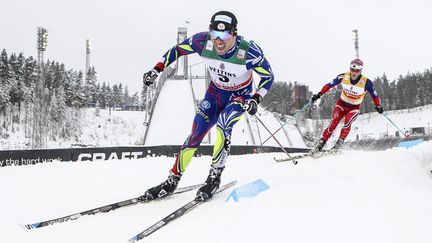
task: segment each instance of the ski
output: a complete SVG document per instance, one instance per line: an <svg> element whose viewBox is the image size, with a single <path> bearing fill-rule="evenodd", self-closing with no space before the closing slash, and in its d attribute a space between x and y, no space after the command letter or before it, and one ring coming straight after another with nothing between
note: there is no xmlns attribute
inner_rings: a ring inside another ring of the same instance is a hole
<svg viewBox="0 0 432 243"><path fill-rule="evenodd" d="M164 218L135 236L129 239L129 242L136 242L143 239L143 238L147 237L158 230L163 227L170 222L182 216L187 212L188 212L197 206L203 203L204 201L194 199L176 210ZM233 181L220 187L215 193L216 194L221 192L233 186L237 183L237 181Z"/></svg>
<svg viewBox="0 0 432 243"><path fill-rule="evenodd" d="M136 204L141 202L142 203L151 202L149 201L142 201L142 202L137 199L140 197L136 197L130 199L110 204L92 209L69 215L57 218L39 222L30 224L23 225L28 229L40 228L47 226L58 223L62 223L71 220L75 220L85 215L93 215L99 213L105 213L119 208ZM173 194L177 194L193 190L199 188L204 184L197 184L190 186L182 187L175 190ZM164 199L165 197L156 200Z"/></svg>
<svg viewBox="0 0 432 243"><path fill-rule="evenodd" d="M336 150L318 151L312 150L311 152L304 154L293 156L286 158L274 158L275 161L278 162L295 161L299 159L308 158L312 158L316 159L317 158L321 158L326 156L331 155L341 154L343 152L340 150Z"/></svg>

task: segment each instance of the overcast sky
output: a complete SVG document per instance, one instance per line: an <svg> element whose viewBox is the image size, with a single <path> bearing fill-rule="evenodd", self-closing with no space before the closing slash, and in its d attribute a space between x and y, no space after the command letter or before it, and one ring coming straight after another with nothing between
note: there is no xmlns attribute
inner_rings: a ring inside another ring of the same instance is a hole
<svg viewBox="0 0 432 243"><path fill-rule="evenodd" d="M225 0L209 1L185 0L181 1L109 0L102 1L78 0L71 1L55 0L0 0L2 22L0 20L0 48L15 53L23 52L27 56L37 56L36 47L36 30L39 25L49 30L48 47L45 57L65 64L68 69L83 70L85 65L85 40L89 38L92 42L91 65L96 67L99 82L122 83L128 85L130 91L138 91L142 86L142 74L153 67L157 60L170 48L176 44L177 27L188 27L188 35L207 30L210 18L217 10L227 10L234 13L238 20L238 33L254 41L261 46L271 65L277 81L299 81L309 85L315 93L326 83L338 74L348 70L349 62L355 55L352 37L352 29L359 29L360 55L365 64L363 74L371 78L386 74L391 80L410 72L422 72L432 66L432 1L428 0L395 1L391 0L359 0L355 1L337 0L316 1L300 0L255 0L241 1ZM198 63L201 59L194 57L189 63ZM192 72L201 72L200 64Z"/></svg>

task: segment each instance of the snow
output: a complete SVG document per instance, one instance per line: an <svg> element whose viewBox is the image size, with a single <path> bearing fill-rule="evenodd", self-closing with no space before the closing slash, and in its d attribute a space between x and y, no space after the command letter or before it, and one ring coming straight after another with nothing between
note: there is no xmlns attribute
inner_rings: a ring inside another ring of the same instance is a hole
<svg viewBox="0 0 432 243"><path fill-rule="evenodd" d="M408 149L398 148L375 152L347 151L340 155L324 157L320 159L303 159L296 165L289 163L276 163L272 157L283 157L283 153L230 156L222 178L223 184L236 179L239 183L236 188L261 178L270 188L253 198L241 198L239 202L225 201L231 190L219 194L211 201L199 207L155 233L142 242L204 242L208 243L231 242L286 242L313 243L317 242L402 243L408 242L425 243L430 242L430 226L432 198L432 140ZM170 199L123 208L104 214L83 217L77 220L32 230L25 229L22 225L59 217L141 195L146 189L163 181L174 162L174 158L159 157L134 160L67 163L62 161L28 166L0 168L0 183L2 187L0 213L0 242L14 243L89 242L124 242L192 199L194 191L174 196ZM154 144L182 144L190 132L194 111L192 104L190 85L187 80L168 81L160 96L149 132L149 140ZM78 140L50 146L69 146L73 142L98 146L115 146L139 144L144 134L144 113L135 111L101 111L99 116L94 116L95 109L85 109L80 117L87 126ZM417 126L428 126L432 119L432 105L406 111L387 112L388 116L402 128ZM246 118L239 121L233 132L233 144L260 144L270 135L255 118L249 118L253 135L252 140ZM379 136L387 127L391 135L395 131L383 116L373 113L360 116L354 125L351 140L359 132ZM202 183L207 177L211 156L195 157L180 182L180 186ZM294 122L290 120L285 127L288 137L281 130L275 137L285 146L306 147ZM260 109L258 117L273 132L281 125L271 113ZM265 145L278 146L271 138ZM21 141L10 139L14 144Z"/></svg>
<svg viewBox="0 0 432 243"><path fill-rule="evenodd" d="M194 102L192 96L192 90L188 80L167 80L158 98L153 115L151 119L147 140L145 144L149 146L156 145L182 145L189 134L192 127L192 124L195 113Z"/></svg>
<svg viewBox="0 0 432 243"><path fill-rule="evenodd" d="M80 120L82 124L82 130L79 135L70 139L66 139L62 138L55 141L51 140L47 143L47 148L67 148L79 146L98 147L123 146L135 146L143 143L145 127L143 124L145 113L141 111L128 111L101 109L96 117L96 108L81 108L74 119ZM10 150L17 149L28 149L30 145L30 138L26 138L23 124L14 124L16 127L14 133L9 133L6 139L0 137L0 149Z"/></svg>
<svg viewBox="0 0 432 243"><path fill-rule="evenodd" d="M277 120L276 116L272 113L263 109L259 108L258 116L251 118L253 124L252 127L256 138L259 142L258 145L262 144L263 142L267 140L263 145L269 146L273 146L277 147L278 145L275 139L273 139L267 130L268 128L272 134L279 129L280 129L283 124L283 128L277 132L274 136L283 146L288 147L305 148L307 147L303 139L299 129L295 126L295 122L292 117L286 122ZM257 119L261 120L267 128L267 129L260 123Z"/></svg>
<svg viewBox="0 0 432 243"><path fill-rule="evenodd" d="M383 115L376 112L368 113L359 115L352 125L351 130L345 141L353 141L357 139L357 135L361 139L378 139L386 137L395 137L398 130L407 131L409 135L410 128L420 127L424 127L426 135L432 135L432 105L428 105L410 109L386 111L384 113L397 127L397 128ZM299 128L304 135L308 131L320 137L325 128L329 125L330 120L311 120L309 119L303 123L300 123ZM334 131L329 143L327 144L334 144L340 134L340 130L344 124L343 119ZM398 136L403 137L400 131ZM316 124L320 123L321 127Z"/></svg>
<svg viewBox="0 0 432 243"><path fill-rule="evenodd" d="M355 140L356 134L359 134L360 138L367 136L373 138L380 138L387 135L390 137L394 137L396 132L398 129L389 122L384 116L375 112L366 114L360 115L353 125L352 131L355 131L350 136L351 140ZM385 113L389 119L395 123L397 127L403 131L408 131L414 127L425 127L427 133L432 134L431 125L432 127L432 105L427 105L425 106L419 107L411 109L387 111Z"/></svg>
<svg viewBox="0 0 432 243"><path fill-rule="evenodd" d="M85 122L83 133L76 142L77 143L99 147L120 146L133 146L143 143L145 127L143 123L144 121L145 113L141 111L117 111L111 110L111 115L109 110L100 110L98 117L94 115L96 111L93 107L88 109L83 109L84 114L81 117L82 121ZM54 148L58 146L55 144L50 144L48 148Z"/></svg>
<svg viewBox="0 0 432 243"><path fill-rule="evenodd" d="M272 158L283 154L262 154L230 156L222 178L222 184L236 179L239 183L235 188L261 178L270 188L253 198L241 198L239 202L225 201L231 190L219 194L211 201L197 208L148 237L142 242L206 242L210 243L225 242L337 242L400 243L410 242L423 243L430 242L430 220L432 216L432 184L430 171L432 167L432 140L409 149L399 148L376 152L348 151L341 155L324 157L320 159L303 159L296 165L289 163L276 163ZM80 163L57 162L18 167L5 167L0 169L0 183L2 187L2 203L0 209L0 242L17 243L86 242L123 242L140 232L193 198L194 192L176 195L169 199L151 203L136 205L93 216L84 216L77 220L32 230L25 229L21 225L61 216L141 195L146 188L157 184L166 178L175 159L160 157L135 160ZM204 182L212 159L209 156L195 157L180 182L180 186Z"/></svg>
<svg viewBox="0 0 432 243"><path fill-rule="evenodd" d="M59 148L70 147L76 144L92 146L127 146L142 145L146 128L143 124L145 113L137 111L116 111L100 110L100 116L95 116L95 109L81 109L82 114L78 118L82 120L83 126L82 135L72 140L49 141L48 148ZM159 97L150 127L146 145L181 145L186 139L190 132L195 112L191 89L190 80L168 80ZM360 115L352 126L351 131L346 140L351 141L356 140L357 134L360 139L367 138L377 139L385 137L394 137L397 130L383 115L373 112ZM266 140L264 145L273 146L280 146L273 138L267 139L271 136L264 127L254 118L247 115L249 120L250 128L245 117L240 120L233 129L232 145L260 145ZM432 104L411 109L384 112L401 130L408 131L414 127L425 127L426 134L432 134ZM301 148L307 147L301 135L309 131L319 137L330 121L326 120L319 120L322 126L317 126L317 121L308 120L304 126L301 121L297 129L293 117L288 117L288 122L284 127L285 133L282 129L275 136L283 146ZM15 133L10 133L8 139L0 139L0 149L24 149L28 140L23 133L25 129L15 124ZM273 114L260 108L258 116L272 133L280 128L280 123ZM193 79L192 84L196 98L201 100L205 93L205 79ZM214 144L215 128L210 131L210 141L208 136L203 140L203 144ZM339 135L343 122L341 122L335 131L329 144L333 144ZM251 134L250 129L253 133L253 139Z"/></svg>
<svg viewBox="0 0 432 243"><path fill-rule="evenodd" d="M207 91L206 83L205 79L192 79L192 85L194 89L195 94L198 99L203 99L206 91Z"/></svg>
<svg viewBox="0 0 432 243"><path fill-rule="evenodd" d="M190 132L195 114L192 92L193 87L197 99L203 100L205 93L205 80L198 79L192 81L192 88L189 80L167 80L157 100L154 114L150 123L148 135L145 145L181 145L186 139ZM234 127L232 135L232 145L260 145L270 137L270 133L257 121L255 117L249 117L250 128L245 115ZM276 139L285 147L290 147L305 148L306 146L299 131L294 124L294 120L290 120L284 128L286 133L282 130L275 135ZM281 124L272 113L259 109L259 117L272 133L280 128ZM203 144L213 144L216 135L214 126L210 131L210 140L208 136L203 140ZM263 145L272 146L279 146L275 139L270 139Z"/></svg>

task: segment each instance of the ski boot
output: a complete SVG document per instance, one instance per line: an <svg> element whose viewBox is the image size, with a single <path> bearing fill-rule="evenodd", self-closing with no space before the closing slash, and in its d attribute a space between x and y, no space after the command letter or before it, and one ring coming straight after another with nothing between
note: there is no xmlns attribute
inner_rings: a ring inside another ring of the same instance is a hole
<svg viewBox="0 0 432 243"><path fill-rule="evenodd" d="M198 191L195 199L199 201L205 201L211 199L213 195L217 190L219 187L221 180L221 174L224 168L217 168L211 167L210 172L209 170L209 175L206 180L204 184Z"/></svg>
<svg viewBox="0 0 432 243"><path fill-rule="evenodd" d="M141 196L137 199L140 201L148 201L163 197L173 193L177 187L181 177L181 175L176 175L171 171L170 170L170 174L166 181L165 181L159 185L151 188L146 191L144 195Z"/></svg>
<svg viewBox="0 0 432 243"><path fill-rule="evenodd" d="M339 138L335 144L332 148L332 150L340 150L343 144L344 140Z"/></svg>
<svg viewBox="0 0 432 243"><path fill-rule="evenodd" d="M317 157L320 153L324 146L325 146L326 142L322 140L320 140L315 148L309 151L309 156L311 156L313 158Z"/></svg>
<svg viewBox="0 0 432 243"><path fill-rule="evenodd" d="M326 143L326 142L322 140L321 139L315 149L315 152L318 152L322 150Z"/></svg>

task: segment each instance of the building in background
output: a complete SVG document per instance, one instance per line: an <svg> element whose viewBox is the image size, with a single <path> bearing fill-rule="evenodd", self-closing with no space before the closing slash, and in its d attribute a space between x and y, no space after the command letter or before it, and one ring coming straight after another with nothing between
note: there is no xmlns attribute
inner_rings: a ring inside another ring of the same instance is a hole
<svg viewBox="0 0 432 243"><path fill-rule="evenodd" d="M291 95L292 103L293 104L292 107L293 110L301 109L305 104L309 102L310 97L312 96L312 92L309 91L307 85L301 84L297 82L294 82L294 85L293 90Z"/></svg>

